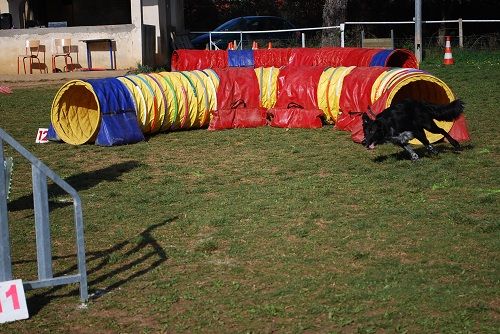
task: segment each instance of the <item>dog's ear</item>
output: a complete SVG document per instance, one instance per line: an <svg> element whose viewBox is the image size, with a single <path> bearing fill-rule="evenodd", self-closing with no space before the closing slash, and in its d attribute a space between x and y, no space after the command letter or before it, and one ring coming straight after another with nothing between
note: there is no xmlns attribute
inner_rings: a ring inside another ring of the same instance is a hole
<svg viewBox="0 0 500 334"><path fill-rule="evenodd" d="M370 119L374 120L376 119L376 115L375 114L372 110L371 105L368 105L366 115L367 113L367 115Z"/></svg>
<svg viewBox="0 0 500 334"><path fill-rule="evenodd" d="M363 124L368 124L372 121L369 116L365 113L364 114L363 112L362 117Z"/></svg>

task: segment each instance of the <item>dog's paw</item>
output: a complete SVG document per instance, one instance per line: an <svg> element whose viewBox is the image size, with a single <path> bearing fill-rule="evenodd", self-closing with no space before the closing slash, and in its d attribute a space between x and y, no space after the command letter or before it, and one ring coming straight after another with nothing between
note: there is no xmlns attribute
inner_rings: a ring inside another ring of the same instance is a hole
<svg viewBox="0 0 500 334"><path fill-rule="evenodd" d="M437 156L439 153L439 151L433 146L429 144L426 148L427 148L428 152L432 155Z"/></svg>
<svg viewBox="0 0 500 334"><path fill-rule="evenodd" d="M433 157L437 157L439 156L439 152L436 150L430 150L428 151L429 155L429 156Z"/></svg>

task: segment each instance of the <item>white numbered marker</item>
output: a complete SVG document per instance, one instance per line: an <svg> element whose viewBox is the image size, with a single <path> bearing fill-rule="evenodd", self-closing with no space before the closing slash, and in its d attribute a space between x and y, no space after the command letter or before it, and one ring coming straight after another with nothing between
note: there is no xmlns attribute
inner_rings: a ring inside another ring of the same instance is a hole
<svg viewBox="0 0 500 334"><path fill-rule="evenodd" d="M37 134L35 143L47 143L49 140L47 138L48 129L46 128L39 128Z"/></svg>
<svg viewBox="0 0 500 334"><path fill-rule="evenodd" d="M26 301L22 279L0 282L0 323L3 323L23 319L27 319L29 316Z"/></svg>

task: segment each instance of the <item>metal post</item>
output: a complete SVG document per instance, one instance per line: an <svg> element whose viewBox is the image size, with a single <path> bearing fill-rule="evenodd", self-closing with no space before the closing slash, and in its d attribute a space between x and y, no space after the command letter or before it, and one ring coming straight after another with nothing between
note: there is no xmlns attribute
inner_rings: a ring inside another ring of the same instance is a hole
<svg viewBox="0 0 500 334"><path fill-rule="evenodd" d="M0 139L0 282L7 281L12 279L12 273L11 260L10 247L7 204L6 179L5 174L3 140Z"/></svg>
<svg viewBox="0 0 500 334"><path fill-rule="evenodd" d="M39 279L48 279L53 277L52 272L51 240L50 235L49 209L48 204L47 178L37 166L32 165L33 189L33 196L35 219L36 242L37 252L38 275Z"/></svg>
<svg viewBox="0 0 500 334"><path fill-rule="evenodd" d="M74 206L75 226L76 232L77 252L78 270L80 274L80 297L82 302L86 302L88 300L88 296L87 275L85 257L84 232L82 206L81 200L76 191L73 197L74 201Z"/></svg>
<svg viewBox="0 0 500 334"><path fill-rule="evenodd" d="M460 18L458 19L459 29L459 47L462 48L463 48L463 25L462 18Z"/></svg>
<svg viewBox="0 0 500 334"><path fill-rule="evenodd" d="M305 34L303 31L301 34L301 42L302 48L305 48Z"/></svg>
<svg viewBox="0 0 500 334"><path fill-rule="evenodd" d="M345 25L346 24L342 23L340 24L341 40L341 47L344 47L345 43L344 42L345 35L344 37Z"/></svg>
<svg viewBox="0 0 500 334"><path fill-rule="evenodd" d="M415 25L415 55L418 62L419 64L422 60L422 10L422 4L421 0L415 0L415 19L414 17Z"/></svg>

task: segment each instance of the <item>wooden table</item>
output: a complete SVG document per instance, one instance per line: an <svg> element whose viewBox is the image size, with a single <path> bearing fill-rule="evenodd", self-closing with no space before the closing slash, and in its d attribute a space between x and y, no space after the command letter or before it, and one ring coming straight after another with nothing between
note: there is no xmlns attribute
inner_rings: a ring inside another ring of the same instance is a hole
<svg viewBox="0 0 500 334"><path fill-rule="evenodd" d="M101 39L91 39L79 40L82 42L86 43L87 53L87 60L88 70L93 70L91 52L91 46L94 44L104 43L108 43L110 56L110 65L111 65L110 69L112 70L116 70L116 66L113 55L113 44L114 40L112 39L108 39L105 38Z"/></svg>

